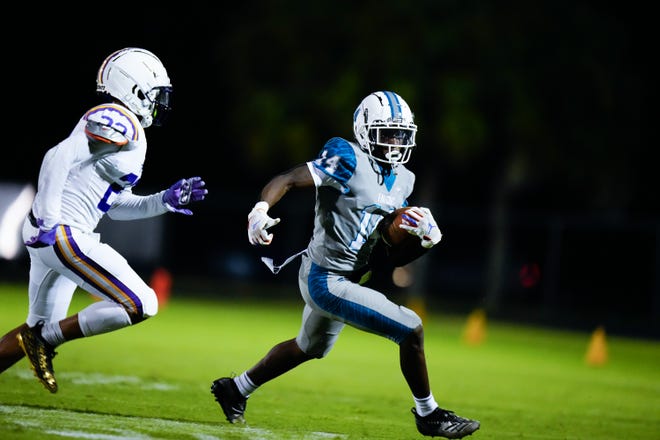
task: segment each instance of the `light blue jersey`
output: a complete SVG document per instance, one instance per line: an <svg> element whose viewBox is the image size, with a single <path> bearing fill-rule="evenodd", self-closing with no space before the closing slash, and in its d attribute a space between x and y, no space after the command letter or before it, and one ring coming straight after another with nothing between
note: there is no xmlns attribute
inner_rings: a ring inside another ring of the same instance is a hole
<svg viewBox="0 0 660 440"><path fill-rule="evenodd" d="M326 269L334 271L348 273L359 270L367 264L371 250L375 244L376 237L372 235L378 223L384 215L406 204L414 186L415 175L401 164L387 173L356 144L335 136L327 142L316 160L307 163L314 179L317 193L316 198L314 230L307 252L314 263Z"/></svg>

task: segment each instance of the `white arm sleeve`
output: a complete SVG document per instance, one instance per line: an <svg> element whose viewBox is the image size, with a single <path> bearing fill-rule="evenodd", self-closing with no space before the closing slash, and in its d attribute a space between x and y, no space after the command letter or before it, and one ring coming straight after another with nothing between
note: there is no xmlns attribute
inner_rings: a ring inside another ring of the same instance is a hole
<svg viewBox="0 0 660 440"><path fill-rule="evenodd" d="M135 220L157 216L169 212L162 200L163 194L165 190L151 195L143 196L134 194L129 190L125 190L120 193L107 214L112 220Z"/></svg>

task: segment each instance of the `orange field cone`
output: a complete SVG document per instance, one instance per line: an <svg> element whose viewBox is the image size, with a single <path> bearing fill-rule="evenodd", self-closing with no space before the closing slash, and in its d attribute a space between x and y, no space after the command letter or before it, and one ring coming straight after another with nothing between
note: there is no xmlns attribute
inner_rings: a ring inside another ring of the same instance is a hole
<svg viewBox="0 0 660 440"><path fill-rule="evenodd" d="M608 353L605 329L600 325L592 334L585 356L585 362L591 366L600 366L606 363L608 359Z"/></svg>
<svg viewBox="0 0 660 440"><path fill-rule="evenodd" d="M166 269L162 268L157 268L153 273L151 279L150 286L155 292L159 302L159 306L162 307L166 305L169 299L171 292L172 280L172 276Z"/></svg>
<svg viewBox="0 0 660 440"><path fill-rule="evenodd" d="M468 316L463 334L463 341L469 345L479 345L485 340L486 334L486 315L484 309L476 309Z"/></svg>

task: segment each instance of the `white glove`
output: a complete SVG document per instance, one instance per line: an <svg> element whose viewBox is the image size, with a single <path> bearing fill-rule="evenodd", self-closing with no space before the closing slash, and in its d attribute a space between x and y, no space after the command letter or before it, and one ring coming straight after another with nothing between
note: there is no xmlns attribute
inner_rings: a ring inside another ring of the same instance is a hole
<svg viewBox="0 0 660 440"><path fill-rule="evenodd" d="M440 242L442 235L429 209L422 207L412 207L405 212L413 219L416 224L407 225L402 223L399 227L405 230L409 233L420 237L421 241L421 245L425 248L430 248Z"/></svg>
<svg viewBox="0 0 660 440"><path fill-rule="evenodd" d="M272 219L267 213L269 207L268 203L264 201L260 201L252 209L248 216L248 227L247 229L249 242L253 245L261 244L262 245L268 245L272 242L273 234L268 234L267 229L278 224L280 222L280 218Z"/></svg>

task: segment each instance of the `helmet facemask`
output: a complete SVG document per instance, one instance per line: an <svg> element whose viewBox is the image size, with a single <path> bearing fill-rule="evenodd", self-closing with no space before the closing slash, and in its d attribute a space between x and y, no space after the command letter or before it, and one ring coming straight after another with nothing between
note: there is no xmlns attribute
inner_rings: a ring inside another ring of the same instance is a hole
<svg viewBox="0 0 660 440"><path fill-rule="evenodd" d="M404 128L396 127L391 122L382 126L376 124L368 129L369 137L369 154L377 161L393 165L404 164L408 162L415 146L415 141L416 129L410 128L406 123Z"/></svg>
<svg viewBox="0 0 660 440"><path fill-rule="evenodd" d="M156 87L149 92L146 97L151 103L150 108L151 109L150 116L154 126L162 126L166 120L171 110L171 103L170 105L172 91L172 87Z"/></svg>

